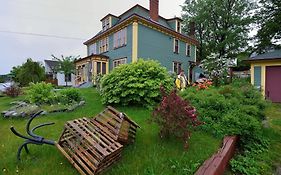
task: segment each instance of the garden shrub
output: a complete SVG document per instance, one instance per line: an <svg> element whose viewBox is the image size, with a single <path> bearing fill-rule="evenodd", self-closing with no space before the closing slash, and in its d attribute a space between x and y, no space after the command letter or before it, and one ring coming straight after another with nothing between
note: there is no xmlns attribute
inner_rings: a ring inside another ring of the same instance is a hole
<svg viewBox="0 0 281 175"><path fill-rule="evenodd" d="M264 139L261 121L265 117L264 111L266 103L261 94L250 84L246 82L236 82L236 84L223 86L216 88L212 88L198 91L194 86L181 93L181 96L185 99L189 99L191 104L198 110L200 120L206 123L200 126L201 129L210 132L216 136L222 137L226 135L236 135L240 136L239 149L240 147L240 154L235 159L231 161L231 166L234 173L251 175L254 174L263 174L264 169L259 161L259 153L265 151L268 144Z"/></svg>
<svg viewBox="0 0 281 175"><path fill-rule="evenodd" d="M239 135L242 142L246 142L251 138L255 139L259 137L261 135L261 131L262 127L260 122L254 117L242 112L243 111L237 110L233 110L228 113L227 114L222 116L220 123L221 129L225 136L226 135Z"/></svg>
<svg viewBox="0 0 281 175"><path fill-rule="evenodd" d="M78 102L81 101L82 97L82 96L78 89L72 88L65 88L67 89L63 89L59 91L60 97L60 102L64 104L69 104L74 102Z"/></svg>
<svg viewBox="0 0 281 175"><path fill-rule="evenodd" d="M101 80L103 76L103 74L97 74L99 75L95 75L93 76L94 84L94 85L99 92L100 92L101 88Z"/></svg>
<svg viewBox="0 0 281 175"><path fill-rule="evenodd" d="M161 88L162 98L162 100L159 106L153 111L153 116L152 121L156 122L160 127L160 136L163 137L175 136L178 137L183 138L185 142L185 148L189 147L188 146L188 140L190 136L191 132L191 130L190 132L191 127L196 126L200 124L199 120L197 118L196 109L192 106L190 104L187 100L183 100L179 95L178 97L176 90L171 91L169 94L166 94L164 88Z"/></svg>
<svg viewBox="0 0 281 175"><path fill-rule="evenodd" d="M17 85L16 84L12 84L12 85L6 88L5 89L4 94L5 94L10 97L15 97L19 96L21 92L21 88Z"/></svg>
<svg viewBox="0 0 281 175"><path fill-rule="evenodd" d="M39 83L31 83L29 87L28 86L27 95L27 99L30 103L41 104L51 104L54 100L55 95L54 94L52 84L43 82Z"/></svg>
<svg viewBox="0 0 281 175"><path fill-rule="evenodd" d="M261 154L266 153L268 150L269 146L269 142L263 138L258 140L260 141L256 143L251 142L251 143L245 145L245 149L242 153L235 156L230 162L231 170L236 174L255 175L259 175L266 174L267 171L271 169L270 165L266 164L261 156Z"/></svg>
<svg viewBox="0 0 281 175"><path fill-rule="evenodd" d="M207 124L199 127L202 129L210 132L217 136L231 135L233 134L240 135L242 140L244 139L253 139L259 136L261 128L261 124L260 120L264 115L265 102L262 98L261 94L250 85L249 84L245 84L238 87L229 85L223 86L219 88L210 88L206 90L199 91L192 87L181 93L181 96L185 99L189 99L192 105L198 110L199 114L199 119Z"/></svg>
<svg viewBox="0 0 281 175"><path fill-rule="evenodd" d="M159 89L161 85L167 90L172 89L173 85L173 81L171 77L168 73L166 69L160 65L160 63L152 60L144 61L146 60L139 59L137 62L129 64L121 65L116 68L110 73L102 78L101 83L102 88L101 90L102 102L105 104L119 104L123 105L134 104L142 105L150 108L154 105L161 100L161 95Z"/></svg>

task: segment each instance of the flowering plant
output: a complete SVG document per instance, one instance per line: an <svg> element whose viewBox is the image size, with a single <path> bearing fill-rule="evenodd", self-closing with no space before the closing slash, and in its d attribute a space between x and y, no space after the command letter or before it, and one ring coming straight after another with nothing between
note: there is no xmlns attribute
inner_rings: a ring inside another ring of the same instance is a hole
<svg viewBox="0 0 281 175"><path fill-rule="evenodd" d="M195 89L200 90L208 89L211 85L212 87L212 83L213 84L211 80L205 79L201 79L201 81L197 82L192 85L194 87L198 87Z"/></svg>

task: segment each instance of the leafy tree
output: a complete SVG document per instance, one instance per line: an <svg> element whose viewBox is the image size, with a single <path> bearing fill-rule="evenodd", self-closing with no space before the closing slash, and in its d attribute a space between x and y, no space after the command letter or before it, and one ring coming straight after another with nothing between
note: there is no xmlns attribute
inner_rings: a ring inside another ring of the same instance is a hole
<svg viewBox="0 0 281 175"><path fill-rule="evenodd" d="M4 83L5 81L4 76L1 76L0 74L0 83Z"/></svg>
<svg viewBox="0 0 281 175"><path fill-rule="evenodd" d="M259 2L260 6L259 10L256 15L257 19L257 23L260 28L258 31L257 36L256 36L258 41L257 46L256 44L257 52L260 53L264 52L268 49L275 48L280 48L281 46L281 1L279 0L260 0Z"/></svg>
<svg viewBox="0 0 281 175"><path fill-rule="evenodd" d="M218 69L227 62L235 58L237 54L247 45L248 36L249 24L251 24L253 19L249 13L250 13L253 8L253 4L248 0L186 0L183 6L182 5L184 24L185 25L184 29L187 30L189 22L195 21L196 25L196 32L195 34L198 39L200 43L199 52L198 56L199 56L201 60L205 60L205 63L210 63L216 61L214 65L213 69L217 69L216 65L218 64ZM224 75L223 73L218 75ZM217 75L217 73L213 75Z"/></svg>
<svg viewBox="0 0 281 175"><path fill-rule="evenodd" d="M16 66L12 67L12 70L10 71L10 75L13 81L18 82L19 82L17 75L19 75L19 71L21 70L21 66Z"/></svg>
<svg viewBox="0 0 281 175"><path fill-rule="evenodd" d="M45 79L45 75L44 68L40 63L34 61L30 58L28 58L26 62L21 65L22 66L13 67L10 73L11 73L12 76L14 81L20 83L21 86L26 86L30 83L32 82L34 83L39 82Z"/></svg>
<svg viewBox="0 0 281 175"><path fill-rule="evenodd" d="M67 79L66 77L69 76L71 76L72 73L74 73L75 67L74 60L78 59L81 56L69 56L65 57L62 55L61 54L61 58L58 58L53 55L51 56L59 62L57 69L56 67L57 72L58 71L60 71L64 73L65 74L65 79ZM65 81L66 83L66 87L67 85L67 81Z"/></svg>

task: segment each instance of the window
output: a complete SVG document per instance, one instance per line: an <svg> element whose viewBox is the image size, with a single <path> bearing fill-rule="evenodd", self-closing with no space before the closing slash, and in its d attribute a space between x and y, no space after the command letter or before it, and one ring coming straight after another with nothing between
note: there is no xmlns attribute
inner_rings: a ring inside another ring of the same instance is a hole
<svg viewBox="0 0 281 175"><path fill-rule="evenodd" d="M119 31L114 34L114 48L118 48L126 45L127 43L127 28L125 28Z"/></svg>
<svg viewBox="0 0 281 175"><path fill-rule="evenodd" d="M101 62L97 62L97 74L100 74L101 72Z"/></svg>
<svg viewBox="0 0 281 175"><path fill-rule="evenodd" d="M108 51L109 47L109 41L108 37L105 38L99 41L99 53L102 53Z"/></svg>
<svg viewBox="0 0 281 175"><path fill-rule="evenodd" d="M181 25L180 21L177 21L177 32L181 32Z"/></svg>
<svg viewBox="0 0 281 175"><path fill-rule="evenodd" d="M106 29L110 28L110 22L109 17L105 19L102 21L102 27L103 31L108 30Z"/></svg>
<svg viewBox="0 0 281 175"><path fill-rule="evenodd" d="M177 74L179 74L182 69L182 67L181 69L182 63L174 61L173 64L173 72Z"/></svg>
<svg viewBox="0 0 281 175"><path fill-rule="evenodd" d="M65 82L71 82L71 73L67 74L65 74Z"/></svg>
<svg viewBox="0 0 281 175"><path fill-rule="evenodd" d="M191 48L189 44L187 42L186 44L186 55L189 56L190 56L190 50Z"/></svg>
<svg viewBox="0 0 281 175"><path fill-rule="evenodd" d="M97 70L96 71L97 75L101 74L103 74L101 75L106 74L107 69L106 64L107 66L106 62L97 61L96 64L97 62Z"/></svg>
<svg viewBox="0 0 281 175"><path fill-rule="evenodd" d="M97 54L97 46L95 42L94 44L90 45L89 48L89 55L93 54Z"/></svg>
<svg viewBox="0 0 281 175"><path fill-rule="evenodd" d="M178 55L179 51L179 40L175 39L174 40L174 53L177 53Z"/></svg>
<svg viewBox="0 0 281 175"><path fill-rule="evenodd" d="M122 64L126 64L127 62L127 58L119 58L121 59L117 59L113 60L113 68L114 68Z"/></svg>

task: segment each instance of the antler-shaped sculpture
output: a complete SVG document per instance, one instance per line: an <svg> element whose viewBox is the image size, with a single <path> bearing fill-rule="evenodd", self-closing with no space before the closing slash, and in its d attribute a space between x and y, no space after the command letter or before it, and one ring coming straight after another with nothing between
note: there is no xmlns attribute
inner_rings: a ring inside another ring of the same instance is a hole
<svg viewBox="0 0 281 175"><path fill-rule="evenodd" d="M25 148L25 150L28 154L29 152L27 145L30 144L42 145L43 144L55 145L55 143L54 141L45 139L45 138L35 134L33 132L37 129L46 126L55 124L52 122L48 123L44 123L36 126L30 130L30 125L34 118L40 115L43 111L39 111L32 116L27 123L26 127L26 131L29 136L25 136L16 131L13 126L10 127L11 131L17 136L26 139L22 145L18 148L17 157L18 160L20 160L20 155L23 148ZM29 137L30 136L32 137Z"/></svg>

